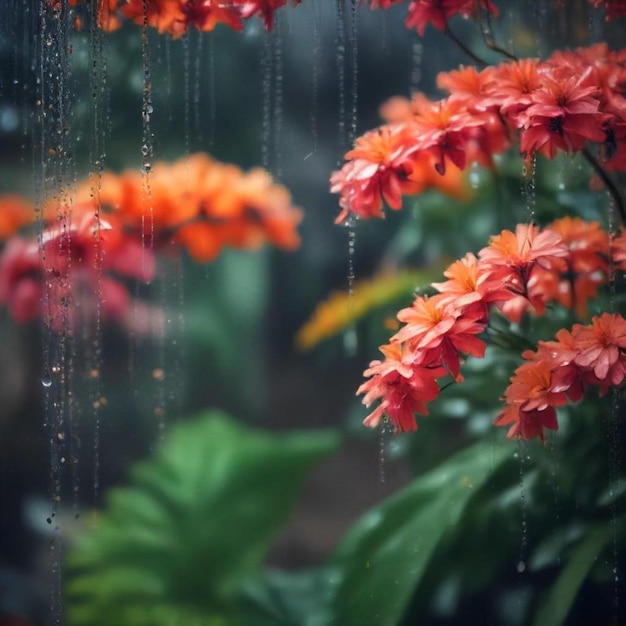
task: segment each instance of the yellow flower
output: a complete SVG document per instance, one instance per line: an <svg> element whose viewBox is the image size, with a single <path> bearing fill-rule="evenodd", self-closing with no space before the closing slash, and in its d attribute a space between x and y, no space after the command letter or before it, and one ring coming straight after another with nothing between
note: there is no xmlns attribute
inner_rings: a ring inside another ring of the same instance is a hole
<svg viewBox="0 0 626 626"><path fill-rule="evenodd" d="M387 271L370 278L356 281L351 295L343 291L335 291L325 300L319 303L312 315L299 330L295 338L296 347L303 351L310 350L322 341L337 334L374 309L382 307L405 294L409 297L418 286L429 285L434 270L419 271L405 270L396 273ZM440 273L439 268L435 268L435 272Z"/></svg>

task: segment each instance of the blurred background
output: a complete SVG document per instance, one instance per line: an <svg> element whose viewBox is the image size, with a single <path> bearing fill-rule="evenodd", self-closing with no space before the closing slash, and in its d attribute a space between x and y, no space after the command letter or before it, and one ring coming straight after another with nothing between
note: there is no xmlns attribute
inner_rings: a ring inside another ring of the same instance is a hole
<svg viewBox="0 0 626 626"><path fill-rule="evenodd" d="M0 614L0 625L61 623L54 580L65 580L63 561L50 547L70 548L105 501L108 490L128 483L132 465L151 456L174 427L209 409L223 410L241 424L271 432L330 429L338 438L303 475L294 506L268 544L264 565L295 572L324 564L342 536L364 512L461 448L481 439L502 442L503 434L489 427L514 362L502 356L475 365L475 382L442 398L434 415L420 423L420 434L401 437L367 431L360 425L367 412L355 396L364 369L390 335L395 312L410 303L414 288L439 279L446 264L468 251L477 251L493 233L526 218L526 200L520 190L521 162L514 156L503 167L503 184L510 194L504 203L483 171L468 171L464 201L429 193L385 219L356 224L354 253L348 252L351 229L333 224L339 208L327 182L354 138L379 124L378 107L389 97L419 90L437 98L436 73L468 62L461 52L430 27L422 39L404 27L405 3L385 11L313 0L277 11L274 32L266 34L260 20L249 20L241 34L220 26L210 33L191 32L179 41L129 24L103 37L88 25L59 41L55 25L46 25L38 3L6 0L0 4L0 193L18 193L36 202L56 187L81 180L101 169L117 171L145 166L145 131L151 133L150 161L172 161L199 151L246 169L263 164L291 192L294 204L303 209L300 247L296 252L227 250L213 263L202 265L187 259L162 259L156 282L137 287L139 295L174 321L165 332L139 335L105 322L97 348L101 355L99 389L106 399L95 415L79 359L67 375L76 379L77 431L72 470L64 475L63 497L50 523L51 453L46 421L51 413L42 384L46 360L59 344L37 323L17 325L4 310L0 315ZM545 55L555 48L619 39L619 25L607 23L583 0L560 12L551 2L507 2L497 29L499 40L520 55ZM393 291L356 323L338 324L333 336L307 351L296 347L296 335L318 305L334 291L346 293L354 273L354 287L385 269L393 275ZM538 178L539 214L547 221L589 194L578 167L564 159L543 169ZM42 81L66 103L67 141L73 153L63 162L39 153L46 124L36 104ZM470 604L454 604L454 582L440 592L425 624L453 624ZM517 506L507 553L517 554L525 536ZM148 127L141 114L146 71L150 74L152 110ZM461 20L454 24L461 38L480 46L472 25ZM500 623L523 623L523 608L505 618L496 611ZM525 585L513 570L502 584L518 590ZM550 520L566 512L551 506L556 496L548 489ZM606 623L583 611L577 624ZM219 624L217 608L211 621L174 621L162 623ZM54 66L59 58L58 74L41 72ZM61 54L58 46L72 46L70 55ZM160 623L130 618L127 624ZM266 623L300 623L276 618Z"/></svg>

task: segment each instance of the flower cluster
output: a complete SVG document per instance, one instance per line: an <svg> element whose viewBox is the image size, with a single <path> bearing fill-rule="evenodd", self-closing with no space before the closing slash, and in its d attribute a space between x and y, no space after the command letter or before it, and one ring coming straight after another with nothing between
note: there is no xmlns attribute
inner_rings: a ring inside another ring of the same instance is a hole
<svg viewBox="0 0 626 626"><path fill-rule="evenodd" d="M22 323L41 317L47 326L56 331L75 326L79 319L92 319L98 309L103 317L125 321L128 311L130 298L122 280L132 278L148 281L153 277L154 259L151 251L143 249L140 241L124 232L115 216L103 216L94 211L91 205L80 204L73 207L71 213L60 213L43 230L37 239L14 236L8 242L0 258L0 302L7 307L16 321Z"/></svg>
<svg viewBox="0 0 626 626"><path fill-rule="evenodd" d="M153 165L148 176L136 170L129 170L121 174L104 173L99 181L97 198L94 197L93 186L89 181L77 187L76 198L77 203L89 203L101 206L106 213L115 213L125 229L140 233L147 245L154 248L184 247L192 258L200 263L214 260L224 247L256 249L267 243L286 250L296 249L300 242L296 229L301 219L301 212L292 206L290 195L282 185L276 184L265 170L256 167L245 174L238 166L218 162L203 153L195 153L172 164L158 163Z"/></svg>
<svg viewBox="0 0 626 626"><path fill-rule="evenodd" d="M287 0L97 0L97 23L100 28L106 31L118 30L125 18L139 25L146 25L157 29L159 33L167 33L176 38L183 36L191 26L200 31L211 31L220 23L240 32L243 28L243 21L254 16L261 18L267 30L272 30L275 10L287 4ZM61 0L47 0L56 11L61 8ZM69 0L69 4L74 6L86 3L86 0ZM293 0L296 5L300 0Z"/></svg>
<svg viewBox="0 0 626 626"><path fill-rule="evenodd" d="M438 379L449 377L461 383L460 365L465 356L483 357L486 345L481 337L487 330L494 307L509 321L519 322L525 312L544 313L547 302L556 301L581 313L608 277L609 237L595 222L587 223L579 219L563 218L540 230L537 226L520 224L514 232L506 230L493 237L477 257L470 253L452 264L444 273L447 281L431 285L438 292L431 296L419 295L410 307L400 311L397 317L404 325L381 350L386 359L373 361L363 375L369 378L356 392L364 395L363 402L368 407L378 399L381 404L364 420L367 426L376 427L386 415L398 432L417 429L414 413L427 414L427 403L435 399L440 391ZM567 371L559 370L551 387L550 372L556 367L557 361L548 363L542 351L542 366L523 366L514 379L515 389L506 396L509 407L498 418L498 423L520 423L520 411L544 411L549 404L530 402L534 397L522 395L537 386L530 378L546 382L544 394L549 394L550 406L557 406L568 398L579 399L579 388L573 384L563 387ZM575 330L575 340L578 347L577 366L590 368L597 384L620 384L623 378L615 373L614 367L621 371L622 357L610 350L597 362L600 353L591 349L593 342L586 332ZM614 240L614 263L620 270L626 267L622 255L626 237L622 234ZM510 435L528 438L542 435L542 429L517 425ZM596 337L613 336L601 329L594 320L592 327ZM546 412L544 424L555 425ZM591 382L591 374L585 369L584 381ZM572 359L558 361L559 367Z"/></svg>
<svg viewBox="0 0 626 626"><path fill-rule="evenodd" d="M484 16L499 16L499 10L492 0L408 0L407 14L405 24L407 28L416 30L421 37L429 24L441 32L448 31L450 20L457 16L466 19L480 20ZM626 7L623 0L588 0L595 8L604 11L606 20L611 20L626 17ZM405 0L369 0L370 8L375 9L386 9ZM555 1L556 6L559 1Z"/></svg>
<svg viewBox="0 0 626 626"><path fill-rule="evenodd" d="M571 154L582 151L590 158L589 143L596 145L601 166L607 170L626 171L626 99L622 96L626 82L626 50L611 52L604 43L570 52L557 52L545 61L526 59L502 63L479 71L472 66L439 74L437 82L450 95L438 101L432 101L419 92L409 100L398 97L391 100L381 110L385 124L357 139L355 148L347 153L345 166L331 176L331 191L340 195L340 222L350 215L366 218L383 216L383 200L392 210L401 208L403 195L415 194L429 185L445 185L443 180L435 181L452 170L462 170L472 163L493 167L495 155L502 153L518 141L522 155L528 159L538 153L552 160L559 151Z"/></svg>
<svg viewBox="0 0 626 626"><path fill-rule="evenodd" d="M207 262L216 258L224 246L253 249L267 243L290 250L300 245L296 229L301 217L300 211L293 207L287 189L274 183L264 170L256 169L244 174L238 167L217 162L202 154L196 154L172 164L156 163L148 175L132 170L122 174L104 173L96 186L92 180L78 185L71 202L50 201L44 208L44 223L38 237L25 238L14 234L17 229L34 218L34 209L12 195L0 201L0 237L8 240L0 257L0 304L7 306L16 321L25 322L41 316L52 329L72 327L78 312L87 319L98 308L103 316L123 320L127 317L130 301L123 279L150 280L154 273L154 253L161 250L171 255L185 248L194 260Z"/></svg>
<svg viewBox="0 0 626 626"><path fill-rule="evenodd" d="M599 386L601 394L605 394L610 388L620 386L626 377L626 320L619 314L604 313L593 318L589 325L575 324L570 332L563 328L556 334L556 341L539 342L538 351L525 351L522 356L527 362L517 368L504 395L506 405L496 418L495 424L499 426L510 426L507 437L528 439L537 438L544 440L544 428L556 430L558 426L555 408L582 399L586 385Z"/></svg>

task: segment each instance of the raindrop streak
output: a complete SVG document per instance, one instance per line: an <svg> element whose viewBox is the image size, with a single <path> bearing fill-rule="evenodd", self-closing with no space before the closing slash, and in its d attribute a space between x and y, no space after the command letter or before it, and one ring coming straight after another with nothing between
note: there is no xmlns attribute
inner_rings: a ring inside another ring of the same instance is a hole
<svg viewBox="0 0 626 626"><path fill-rule="evenodd" d="M215 52L214 37L209 37L208 55L209 77L209 101L208 105L209 113L209 139L208 143L210 151L213 153L216 136L216 119L217 115L216 100L216 84L215 61Z"/></svg>
<svg viewBox="0 0 626 626"><path fill-rule="evenodd" d="M156 337L156 365L152 371L152 378L155 386L153 412L156 418L158 435L159 440L163 440L165 435L166 415L165 386L167 377L166 372L166 339L167 335L166 326L166 321L170 315L167 305L167 283L166 276L167 270L164 266L165 262L159 264L157 275L159 278L159 295L161 314L155 321L153 332Z"/></svg>
<svg viewBox="0 0 626 626"><path fill-rule="evenodd" d="M262 165L266 170L270 170L270 149L269 145L271 133L272 125L271 105L272 101L272 39L270 34L266 32L264 36L263 50L261 57L262 89L262 113L261 136L261 147Z"/></svg>
<svg viewBox="0 0 626 626"><path fill-rule="evenodd" d="M528 219L528 223L532 225L536 223L536 157L533 155L532 157L524 161L522 173L523 173L523 182L522 191L526 204L526 210Z"/></svg>
<svg viewBox="0 0 626 626"><path fill-rule="evenodd" d="M179 255L174 259L175 270L172 274L173 291L178 290L177 308L172 312L168 323L170 327L167 331L167 336L171 338L171 346L173 354L171 373L171 381L168 386L170 412L178 419L182 418L183 406L183 395L184 391L183 382L183 364L184 360L183 343L185 324L184 312L185 308L184 275L184 258Z"/></svg>
<svg viewBox="0 0 626 626"><path fill-rule="evenodd" d="M320 26L321 16L316 3L312 3L313 18L312 19L313 27L312 36L313 40L312 63L312 89L311 100L310 123L310 130L312 142L312 153L316 154L319 142L318 129L319 99L319 91L322 45Z"/></svg>
<svg viewBox="0 0 626 626"><path fill-rule="evenodd" d="M274 29L271 38L273 45L273 51L272 60L274 64L274 121L273 130L274 162L275 174L279 180L282 176L282 150L281 145L283 118L283 83L284 79L283 42L282 32L283 28L282 14L280 13L275 16Z"/></svg>
<svg viewBox="0 0 626 626"><path fill-rule="evenodd" d="M184 103L184 131L185 153L188 157L191 150L190 142L191 126L191 82L190 59L190 39L189 31L186 31L182 38L183 52L183 69L184 81L183 85Z"/></svg>
<svg viewBox="0 0 626 626"><path fill-rule="evenodd" d="M37 93L39 135L34 138L34 145L39 148L39 163L34 155L34 176L38 199L38 218L39 250L42 264L43 349L43 369L46 373L42 381L44 396L44 428L47 432L50 449L49 491L50 495L50 520L56 519L61 502L64 479L63 463L67 424L69 311L67 305L60 306L52 294L70 289L67 276L57 275L47 263L43 242L43 207L50 198L57 204L58 256L67 260L68 267L72 264L69 230L72 201L71 184L76 180L71 170L72 157L70 129L72 125L71 110L70 34L72 11L65 3L53 7L42 2L39 11L39 24L36 63L38 86ZM60 527L55 524L50 541L51 578L50 583L50 623L55 626L61 623L62 605L62 537Z"/></svg>
<svg viewBox="0 0 626 626"><path fill-rule="evenodd" d="M200 113L201 89L201 83L200 79L201 71L201 61L203 50L203 38L198 30L196 37L196 50L194 58L194 93L193 97L194 111L194 126L195 138L199 145L202 145L203 141Z"/></svg>
<svg viewBox="0 0 626 626"><path fill-rule="evenodd" d="M148 209L150 232L149 246L151 251L154 247L154 230L153 209L150 185L150 175L153 156L153 135L151 129L151 117L153 112L150 56L149 41L147 0L143 0L143 20L141 32L143 74L142 99L142 108L141 112L142 122L142 143L141 147L142 165L142 181L143 185L141 227L141 241L144 252L142 260L142 272L145 276L145 236L146 208Z"/></svg>
<svg viewBox="0 0 626 626"><path fill-rule="evenodd" d="M356 246L356 216L350 214L345 223L348 234L348 316L351 321L344 334L344 348L348 356L355 356L358 346L358 341L356 329L356 323L354 319L353 310L354 305L353 301L355 280L355 269L354 265Z"/></svg>
<svg viewBox="0 0 626 626"><path fill-rule="evenodd" d="M173 121L172 90L172 73L171 50L172 42L171 38L167 37L165 39L165 76L168 113L168 120Z"/></svg>
<svg viewBox="0 0 626 626"><path fill-rule="evenodd" d="M358 0L352 0L351 13L350 33L351 53L351 102L350 123L348 139L348 144L351 148L356 138L357 130L358 96L358 4Z"/></svg>
<svg viewBox="0 0 626 626"><path fill-rule="evenodd" d="M410 85L410 93L416 93L419 89L422 77L423 49L423 45L420 37L416 33L412 46Z"/></svg>
<svg viewBox="0 0 626 626"><path fill-rule="evenodd" d="M340 156L337 163L340 167L343 154L346 150L346 100L345 89L346 57L345 12L344 0L337 0L336 33L336 61L338 81L338 96L339 100L338 117L338 140Z"/></svg>
<svg viewBox="0 0 626 626"><path fill-rule="evenodd" d="M386 436L388 431L391 431L391 427L388 418L384 416L379 431L379 480L382 485L386 482Z"/></svg>
<svg viewBox="0 0 626 626"><path fill-rule="evenodd" d="M520 439L518 442L518 448L516 455L519 459L519 477L520 499L522 526L522 533L520 547L519 560L517 566L517 570L520 575L524 573L526 566L525 562L527 551L528 541L527 518L527 497L524 475L524 466L526 458L526 446L524 441ZM520 583L521 585L521 576Z"/></svg>
<svg viewBox="0 0 626 626"><path fill-rule="evenodd" d="M346 55L345 12L344 0L337 0L336 7L336 47L335 56L338 80L338 142L339 154L337 164L341 168L343 156L346 150L346 102L345 89ZM354 216L350 215L343 224L348 230L348 269L349 317L351 317L352 309L352 299L354 284L354 254L356 239L354 228ZM354 353L356 346L356 334L354 325L350 324L346 330L343 338L345 352L350 355Z"/></svg>
<svg viewBox="0 0 626 626"><path fill-rule="evenodd" d="M611 410L607 428L609 451L609 488L611 496L611 513L613 564L614 600L614 620L618 622L620 603L620 593L619 574L620 556L618 511L616 502L621 473L621 460L620 455L622 444L620 425L621 405L622 404L619 390L613 387L610 392ZM607 216L609 239L609 250L612 250L614 238L619 231L619 227L616 223L616 212L615 201L612 195L607 191L606 193L608 205ZM609 287L609 304L608 308L611 313L615 313L616 281L616 270L613 255L609 253L608 283Z"/></svg>
<svg viewBox="0 0 626 626"><path fill-rule="evenodd" d="M93 244L96 275L95 291L96 295L94 328L90 328L90 320L83 320L83 339L88 351L86 358L87 386L92 415L93 429L93 501L96 506L99 502L100 490L100 412L102 392L100 376L102 361L102 259L100 224L101 213L100 194L105 161L105 141L111 126L110 105L107 86L107 51L104 33L97 25L97 17L93 13L91 21L91 49L92 61L91 84L93 104L93 127L91 151L91 161L95 174L92 180L91 194L95 201L94 221L95 227ZM75 497L78 498L78 484L74 485ZM89 331L93 334L89 343ZM92 4L92 11L98 10Z"/></svg>

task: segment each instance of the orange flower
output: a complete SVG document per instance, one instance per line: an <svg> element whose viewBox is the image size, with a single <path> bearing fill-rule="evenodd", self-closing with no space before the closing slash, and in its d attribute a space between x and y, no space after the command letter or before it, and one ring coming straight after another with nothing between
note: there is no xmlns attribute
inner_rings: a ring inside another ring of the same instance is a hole
<svg viewBox="0 0 626 626"><path fill-rule="evenodd" d="M489 304L499 301L503 302L511 298L515 295L506 288L504 281L493 277L492 273L488 271L481 265L473 254L469 253L466 256L450 265L444 273L449 281L438 283L432 283L433 287L439 291L443 296L441 300L442 304L448 304L459 310L471 307L476 313L477 319L487 320Z"/></svg>
<svg viewBox="0 0 626 626"><path fill-rule="evenodd" d="M376 428L385 415L390 419L396 432L401 432L418 429L414 413L428 414L427 403L435 399L439 393L439 387L435 379L438 371L422 366L410 364L411 353L397 344L380 346L380 351L386 356L384 361L376 360L371 362L369 368L364 372L364 376L372 377L358 388L357 395L365 394L362 401L367 408L376 400L381 400L380 404L364 421L365 426Z"/></svg>
<svg viewBox="0 0 626 626"><path fill-rule="evenodd" d="M147 25L156 28L160 34L167 32L175 36L180 36L184 31L185 17L183 13L180 0L127 0L121 9L124 15L139 25L143 25L145 20Z"/></svg>
<svg viewBox="0 0 626 626"><path fill-rule="evenodd" d="M438 87L443 90L447 91L452 99L464 102L470 110L484 111L486 107L484 106L483 101L484 97L489 93L489 88L493 83L496 70L495 67L488 67L481 71L479 71L471 65L457 70L453 70L446 72L440 72L437 76L436 82Z"/></svg>
<svg viewBox="0 0 626 626"><path fill-rule="evenodd" d="M601 229L598 222L586 222L580 218L564 217L547 226L546 229L557 233L570 254L563 258L561 266L556 265L543 273L540 278L542 292L547 300L557 300L563 307L574 308L579 316L585 316L587 302L595 298L599 287L606 282L608 271L608 234Z"/></svg>
<svg viewBox="0 0 626 626"><path fill-rule="evenodd" d="M482 358L486 347L484 342L475 336L484 331L485 323L480 320L481 313L457 310L453 307L445 304L441 295L430 297L417 297L411 307L403 309L397 315L398 320L407 324L390 340L394 342L406 342L407 348L414 352L414 362L441 366L460 382L460 353Z"/></svg>
<svg viewBox="0 0 626 626"><path fill-rule="evenodd" d="M538 313L545 311L545 299L538 286L537 277L532 275L536 267L547 269L559 265L559 259L566 256L568 252L557 233L547 230L540 232L538 226L518 224L515 233L506 230L490 238L490 245L479 251L479 257L487 269L492 272L491 277L504 282L509 290L520 295L519 299L510 299L498 305L510 321L519 321L524 310L530 305Z"/></svg>
<svg viewBox="0 0 626 626"><path fill-rule="evenodd" d="M357 139L355 148L345 155L348 162L341 171L335 172L331 178L331 192L342 194L342 210L335 223L341 223L352 213L360 217L383 217L382 204L383 198L390 208L397 210L402 207L402 194L414 193L420 188L417 182L408 180L413 168L412 154L418 150L418 146L406 127L407 126L384 126Z"/></svg>
<svg viewBox="0 0 626 626"><path fill-rule="evenodd" d="M522 410L528 411L533 410L542 411L551 406L561 406L567 404L568 400L566 394L562 391L554 392L552 385L552 374L553 370L550 363L541 359L537 359L524 364L517 368L505 393L505 399L508 404L518 404Z"/></svg>
<svg viewBox="0 0 626 626"><path fill-rule="evenodd" d="M450 161L460 169L464 169L468 158L467 153L468 147L474 136L474 129L483 125L484 120L477 116L471 115L464 103L454 99L450 98L435 102L422 102L414 119L415 128L414 133L419 140L419 148L432 154L435 158L435 169L440 174L444 174L446 170L446 161Z"/></svg>
<svg viewBox="0 0 626 626"><path fill-rule="evenodd" d="M538 69L538 59L530 59L522 59L512 62L502 63L496 67L491 82L485 86L486 93L485 106L498 106L502 115L513 122L519 113L530 105L532 101L532 95L541 85L541 76Z"/></svg>
<svg viewBox="0 0 626 626"><path fill-rule="evenodd" d="M566 393L562 391L554 391L552 377L553 372L549 363L541 359L537 359L519 366L511 378L511 382L505 393L506 407L499 413L494 422L496 426L511 425L506 437L513 438L531 439L537 437L544 441L543 428L557 430L558 424L554 407L567 404L568 400Z"/></svg>
<svg viewBox="0 0 626 626"><path fill-rule="evenodd" d="M285 250L292 250L298 247L300 241L296 230L301 218L301 212L292 206L290 196L285 188L274 183L269 175L259 168L244 174L237 166L222 164L203 154L194 154L171 164L158 162L153 166L148 180L137 171L128 171L120 175L104 172L94 200L94 187L86 182L77 189L77 200L83 202L100 203L106 211L115 213L127 228L141 234L146 244L159 248L175 242L184 246L196 261L212 261L225 246L255 249L267 242Z"/></svg>
<svg viewBox="0 0 626 626"><path fill-rule="evenodd" d="M119 18L116 14L116 11L120 0L97 0L97 23L98 27L105 31L110 32L118 29L121 25ZM75 6L84 2L87 0L69 0L70 4ZM48 0L50 4L54 4L56 0Z"/></svg>
<svg viewBox="0 0 626 626"><path fill-rule="evenodd" d="M626 376L626 320L619 314L604 313L599 317L592 318L591 327L578 325L574 326L573 333L576 344L580 352L575 359L575 364L586 370L591 370L598 381L604 383L603 387L620 385Z"/></svg>

